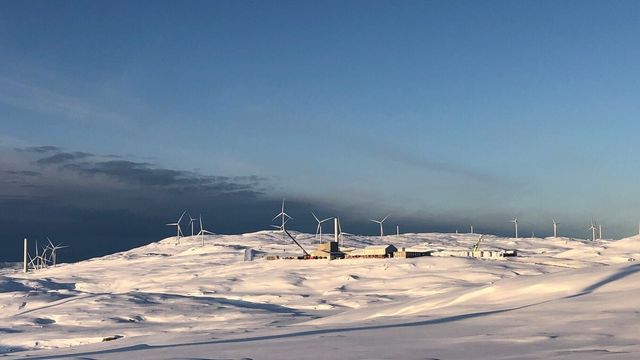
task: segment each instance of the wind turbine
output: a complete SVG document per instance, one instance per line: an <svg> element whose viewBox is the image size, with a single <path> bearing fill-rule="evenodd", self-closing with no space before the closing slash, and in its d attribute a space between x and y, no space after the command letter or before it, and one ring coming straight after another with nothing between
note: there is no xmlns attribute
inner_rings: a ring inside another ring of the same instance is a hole
<svg viewBox="0 0 640 360"><path fill-rule="evenodd" d="M553 225L553 237L556 238L557 238L557 226L559 223L554 219L552 219Z"/></svg>
<svg viewBox="0 0 640 360"><path fill-rule="evenodd" d="M599 234L599 239L602 239L602 225L600 224L598 224Z"/></svg>
<svg viewBox="0 0 640 360"><path fill-rule="evenodd" d="M188 214L190 220L189 224L191 227L191 235L193 238L194 234L194 223L199 219L195 218L192 218L190 214Z"/></svg>
<svg viewBox="0 0 640 360"><path fill-rule="evenodd" d="M64 248L66 248L69 246L63 246L62 244L54 245L48 237L47 236L47 241L48 239L50 247L51 251L51 254L49 258L49 262L55 267L57 262L57 250Z"/></svg>
<svg viewBox="0 0 640 360"><path fill-rule="evenodd" d="M592 220L590 228L588 229L592 231L592 241L595 242L596 236L596 228L593 221Z"/></svg>
<svg viewBox="0 0 640 360"><path fill-rule="evenodd" d="M183 236L182 230L181 229L180 224L186 212L186 209L181 215L179 219L176 223L170 223L165 225L168 226L176 226L177 230L177 239L179 240L181 236Z"/></svg>
<svg viewBox="0 0 640 360"><path fill-rule="evenodd" d="M518 239L518 219L516 216L514 219L510 221L510 222L514 223L515 227L515 238Z"/></svg>
<svg viewBox="0 0 640 360"><path fill-rule="evenodd" d="M338 223L339 240L340 244L339 246L343 246L343 236L346 235L348 236L353 234L347 232L343 232L342 228L341 227L341 222L339 217L337 217Z"/></svg>
<svg viewBox="0 0 640 360"><path fill-rule="evenodd" d="M36 263L36 269L37 269L41 268L42 264L42 257L39 255L38 242L36 239L36 247L35 245L36 253L35 257Z"/></svg>
<svg viewBox="0 0 640 360"><path fill-rule="evenodd" d="M293 218L286 213L285 210L285 200L283 199L282 203L281 212L275 216L272 220L273 221L277 219L279 217L281 217L281 224L278 228L282 231L284 231L286 222L291 219L292 220Z"/></svg>
<svg viewBox="0 0 640 360"><path fill-rule="evenodd" d="M327 218L323 220L319 220L317 216L312 212L311 213L314 218L318 223L318 225L316 231L316 237L317 237L319 233L319 242L322 243L322 223L326 222L326 221L334 219L332 218L334 217Z"/></svg>
<svg viewBox="0 0 640 360"><path fill-rule="evenodd" d="M47 264L49 260L46 258L46 252L50 250L49 245L43 248L43 250L42 254L40 254L37 242L37 240L36 239L35 255L36 256L32 258L30 254L28 254L29 262L33 268L34 269L36 270L41 269L47 267Z"/></svg>
<svg viewBox="0 0 640 360"><path fill-rule="evenodd" d="M383 228L383 224L385 220L390 216L388 214L387 216L382 219L383 220L378 221L378 220L371 219L369 220L375 223L378 223L380 226L380 236L383 237L384 235Z"/></svg>
<svg viewBox="0 0 640 360"><path fill-rule="evenodd" d="M202 242L202 246L204 246L204 235L206 234L211 235L215 235L214 233L204 229L203 227L202 218L200 214L198 221L200 225L200 230L198 234L196 234L196 238L197 236L201 236ZM196 220L195 218L194 220Z"/></svg>
<svg viewBox="0 0 640 360"><path fill-rule="evenodd" d="M281 231L285 231L282 229L284 229L283 225L287 223L290 219L288 217L284 222L284 224L282 225L272 225L274 224L270 225L270 226Z"/></svg>

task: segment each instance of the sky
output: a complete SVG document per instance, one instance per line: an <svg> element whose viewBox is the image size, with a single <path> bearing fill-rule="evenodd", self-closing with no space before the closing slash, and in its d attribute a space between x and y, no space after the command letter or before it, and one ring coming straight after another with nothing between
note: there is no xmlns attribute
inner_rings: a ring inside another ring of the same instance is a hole
<svg viewBox="0 0 640 360"><path fill-rule="evenodd" d="M286 197L293 230L315 232L311 210L321 217L340 216L349 233L375 234L379 227L367 219L389 216L387 232L399 225L402 231L466 231L471 224L477 232L512 235L512 218L518 216L521 235L550 236L552 217L559 221L561 235L585 238L592 218L603 225L605 237L617 238L637 234L640 215L637 156L640 149L640 45L640 3L633 1L196 1L173 2L151 1L6 1L0 2L0 225L1 261L20 260L23 237L68 243L67 260L77 260L139 246L173 234L165 223L175 221L183 210L202 215L207 228L218 233L239 233L268 229L282 199Z"/></svg>

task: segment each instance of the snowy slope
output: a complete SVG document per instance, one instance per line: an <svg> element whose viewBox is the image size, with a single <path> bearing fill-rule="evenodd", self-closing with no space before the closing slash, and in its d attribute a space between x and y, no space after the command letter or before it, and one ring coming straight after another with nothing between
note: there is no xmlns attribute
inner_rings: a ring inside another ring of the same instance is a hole
<svg viewBox="0 0 640 360"><path fill-rule="evenodd" d="M588 241L559 238L513 239L487 236L483 248L517 248L522 256L503 260L484 260L449 257L428 257L408 259L286 260L243 262L243 254L246 247L273 254L299 254L299 249L277 232L268 231L242 235L206 236L203 247L200 238L170 238L133 250L26 274L13 272L0 275L0 353L10 358L98 358L113 359L148 358L339 358L472 358L476 359L567 358L640 358L638 322L640 315L640 265L640 237L613 241ZM478 237L470 234L406 234L399 236L375 237L351 236L345 239L345 246L354 247L385 243L420 249L469 249ZM309 251L318 242L310 234L294 234ZM101 342L112 335L118 340Z"/></svg>

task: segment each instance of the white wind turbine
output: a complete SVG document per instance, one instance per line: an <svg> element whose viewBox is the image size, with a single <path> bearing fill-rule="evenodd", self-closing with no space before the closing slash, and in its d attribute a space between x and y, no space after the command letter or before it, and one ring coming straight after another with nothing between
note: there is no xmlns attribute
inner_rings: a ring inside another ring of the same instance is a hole
<svg viewBox="0 0 640 360"><path fill-rule="evenodd" d="M377 221L379 220L369 219L369 220L380 225L380 236L383 237L384 235L383 228L383 224L385 220L390 216L388 214L387 216L383 218L384 219Z"/></svg>
<svg viewBox="0 0 640 360"><path fill-rule="evenodd" d="M285 200L283 199L282 203L281 212L275 216L272 220L273 221L277 219L279 217L281 217L281 224L280 226L276 226L272 225L272 227L274 227L278 228L282 231L286 230L285 229L285 225L288 221L293 219L292 217L288 215L285 211Z"/></svg>
<svg viewBox="0 0 640 360"><path fill-rule="evenodd" d="M196 237L197 239L197 236L201 236L202 242L202 246L204 246L204 235L206 234L211 235L215 235L214 233L204 229L203 227L202 218L200 214L198 221L200 226L200 230L197 234Z"/></svg>
<svg viewBox="0 0 640 360"><path fill-rule="evenodd" d="M343 235L352 235L352 234L345 232L342 231L340 218L338 217L337 216L338 228L339 243L340 245L338 246L343 246Z"/></svg>
<svg viewBox="0 0 640 360"><path fill-rule="evenodd" d="M196 218L192 218L190 214L188 214L189 218L189 224L191 228L191 235L193 238L194 234L194 223L199 220Z"/></svg>
<svg viewBox="0 0 640 360"><path fill-rule="evenodd" d="M588 229L592 231L592 241L595 242L596 236L596 228L594 223L592 219L591 225Z"/></svg>
<svg viewBox="0 0 640 360"><path fill-rule="evenodd" d="M322 243L322 223L326 222L326 221L334 219L332 218L334 217L327 218L323 220L319 220L317 216L312 212L311 213L312 215L317 222L318 223L316 231L316 236L317 238L319 233L319 242Z"/></svg>
<svg viewBox="0 0 640 360"><path fill-rule="evenodd" d="M554 219L552 219L553 225L553 237L556 238L557 238L557 226L559 223Z"/></svg>
<svg viewBox="0 0 640 360"><path fill-rule="evenodd" d="M598 224L599 236L598 235L599 239L602 239L602 225L600 224Z"/></svg>
<svg viewBox="0 0 640 360"><path fill-rule="evenodd" d="M510 222L514 223L515 227L515 238L518 239L518 219L516 216L514 219L510 221Z"/></svg>
<svg viewBox="0 0 640 360"><path fill-rule="evenodd" d="M186 212L186 209L181 215L179 219L176 223L169 223L165 225L168 226L176 226L177 230L177 239L179 240L182 235L183 237L183 232L182 232L180 224Z"/></svg>
<svg viewBox="0 0 640 360"><path fill-rule="evenodd" d="M46 258L46 254L50 249L49 245L43 248L43 250L42 254L40 254L37 241L36 239L35 250L35 257L31 257L30 253L29 255L28 253L29 263L34 270L45 268L50 260Z"/></svg>
<svg viewBox="0 0 640 360"><path fill-rule="evenodd" d="M38 269L39 269L45 266L46 264L42 255L39 254L38 242L36 239L36 244L35 248L36 252L35 257L34 259L36 264L35 268Z"/></svg>
<svg viewBox="0 0 640 360"><path fill-rule="evenodd" d="M54 245L48 237L47 238L50 246L51 254L49 258L49 262L55 267L57 262L57 250L69 247L67 246L63 246L62 244Z"/></svg>

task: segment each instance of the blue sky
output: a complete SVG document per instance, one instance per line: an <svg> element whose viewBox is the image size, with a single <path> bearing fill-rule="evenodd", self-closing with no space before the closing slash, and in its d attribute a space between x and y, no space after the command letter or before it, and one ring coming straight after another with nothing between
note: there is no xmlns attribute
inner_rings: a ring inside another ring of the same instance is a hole
<svg viewBox="0 0 640 360"><path fill-rule="evenodd" d="M0 166L31 167L37 159L23 159L8 150L50 145L72 152L84 152L100 156L115 155L159 168L216 176L264 178L259 191L262 200L287 199L350 214L356 220L393 213L397 222L425 223L421 230L452 228L474 223L477 228L506 233L511 229L508 217L520 216L523 230L549 235L551 217L558 217L571 235L584 237L591 216L601 221L612 237L633 234L640 219L637 160L640 106L640 50L636 38L640 31L640 4L632 1L420 1L252 2L246 1L158 2L3 1L0 8L0 145L6 150ZM257 217L247 229L263 226ZM68 181L85 182L85 178L77 177Z"/></svg>

